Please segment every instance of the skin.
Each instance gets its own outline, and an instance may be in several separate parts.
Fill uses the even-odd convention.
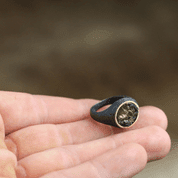
[[[19,178],[35,178],[39,177],[44,178],[94,178],[128,178],[133,176],[143,170],[148,161],[157,160],[166,156],[170,150],[171,143],[170,138],[166,131],[168,122],[166,116],[163,111],[155,107],[151,106],[140,107],[140,115],[136,124],[132,127],[128,129],[123,129],[112,127],[102,124],[96,122],[90,117],[89,112],[91,107],[98,102],[98,100],[88,99],[82,99],[76,100],[67,98],[46,96],[33,95],[22,93],[0,91],[0,169],[0,178],[4,177]]]

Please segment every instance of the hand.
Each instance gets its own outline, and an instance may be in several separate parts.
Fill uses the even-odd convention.
[[[123,130],[118,128],[112,127],[95,122],[89,115],[89,111],[91,106],[98,102],[97,100],[87,99],[81,99],[77,100],[66,98],[34,95],[11,92],[0,92],[0,112],[2,117],[0,121],[1,135],[0,145],[2,149],[0,151],[0,177],[34,178],[38,177],[47,178],[116,178],[121,177],[128,178],[140,172],[145,166],[147,161],[160,159],[167,155],[170,149],[170,138],[166,131],[167,125],[167,119],[165,115],[160,109],[150,106],[140,108],[140,115],[137,123],[129,129]]]

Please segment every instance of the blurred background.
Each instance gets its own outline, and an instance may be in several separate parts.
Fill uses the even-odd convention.
[[[61,96],[75,98],[90,98],[103,99],[115,95],[123,94],[135,98],[141,106],[146,105],[153,105],[162,109],[168,117],[169,125],[167,130],[171,137],[172,141],[172,149],[168,156],[161,160],[148,163],[144,171],[133,177],[138,178],[144,177],[153,178],[176,178],[178,174],[177,165],[178,167],[178,109],[178,12],[178,1],[168,0],[77,0],[5,0],[0,0],[0,90],[6,90],[39,94]]]

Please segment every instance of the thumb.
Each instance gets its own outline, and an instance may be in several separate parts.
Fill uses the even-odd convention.
[[[5,132],[3,120],[1,114],[0,117],[0,178],[2,177],[7,178],[11,177],[12,178],[16,178],[15,168],[17,164],[17,159],[15,155],[7,149],[4,139],[5,139]]]

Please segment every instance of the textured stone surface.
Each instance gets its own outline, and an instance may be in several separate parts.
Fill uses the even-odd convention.
[[[124,127],[128,127],[132,125],[136,120],[138,115],[138,107],[134,104],[130,102],[130,103],[123,104],[119,109],[117,115],[117,119],[119,124]]]

